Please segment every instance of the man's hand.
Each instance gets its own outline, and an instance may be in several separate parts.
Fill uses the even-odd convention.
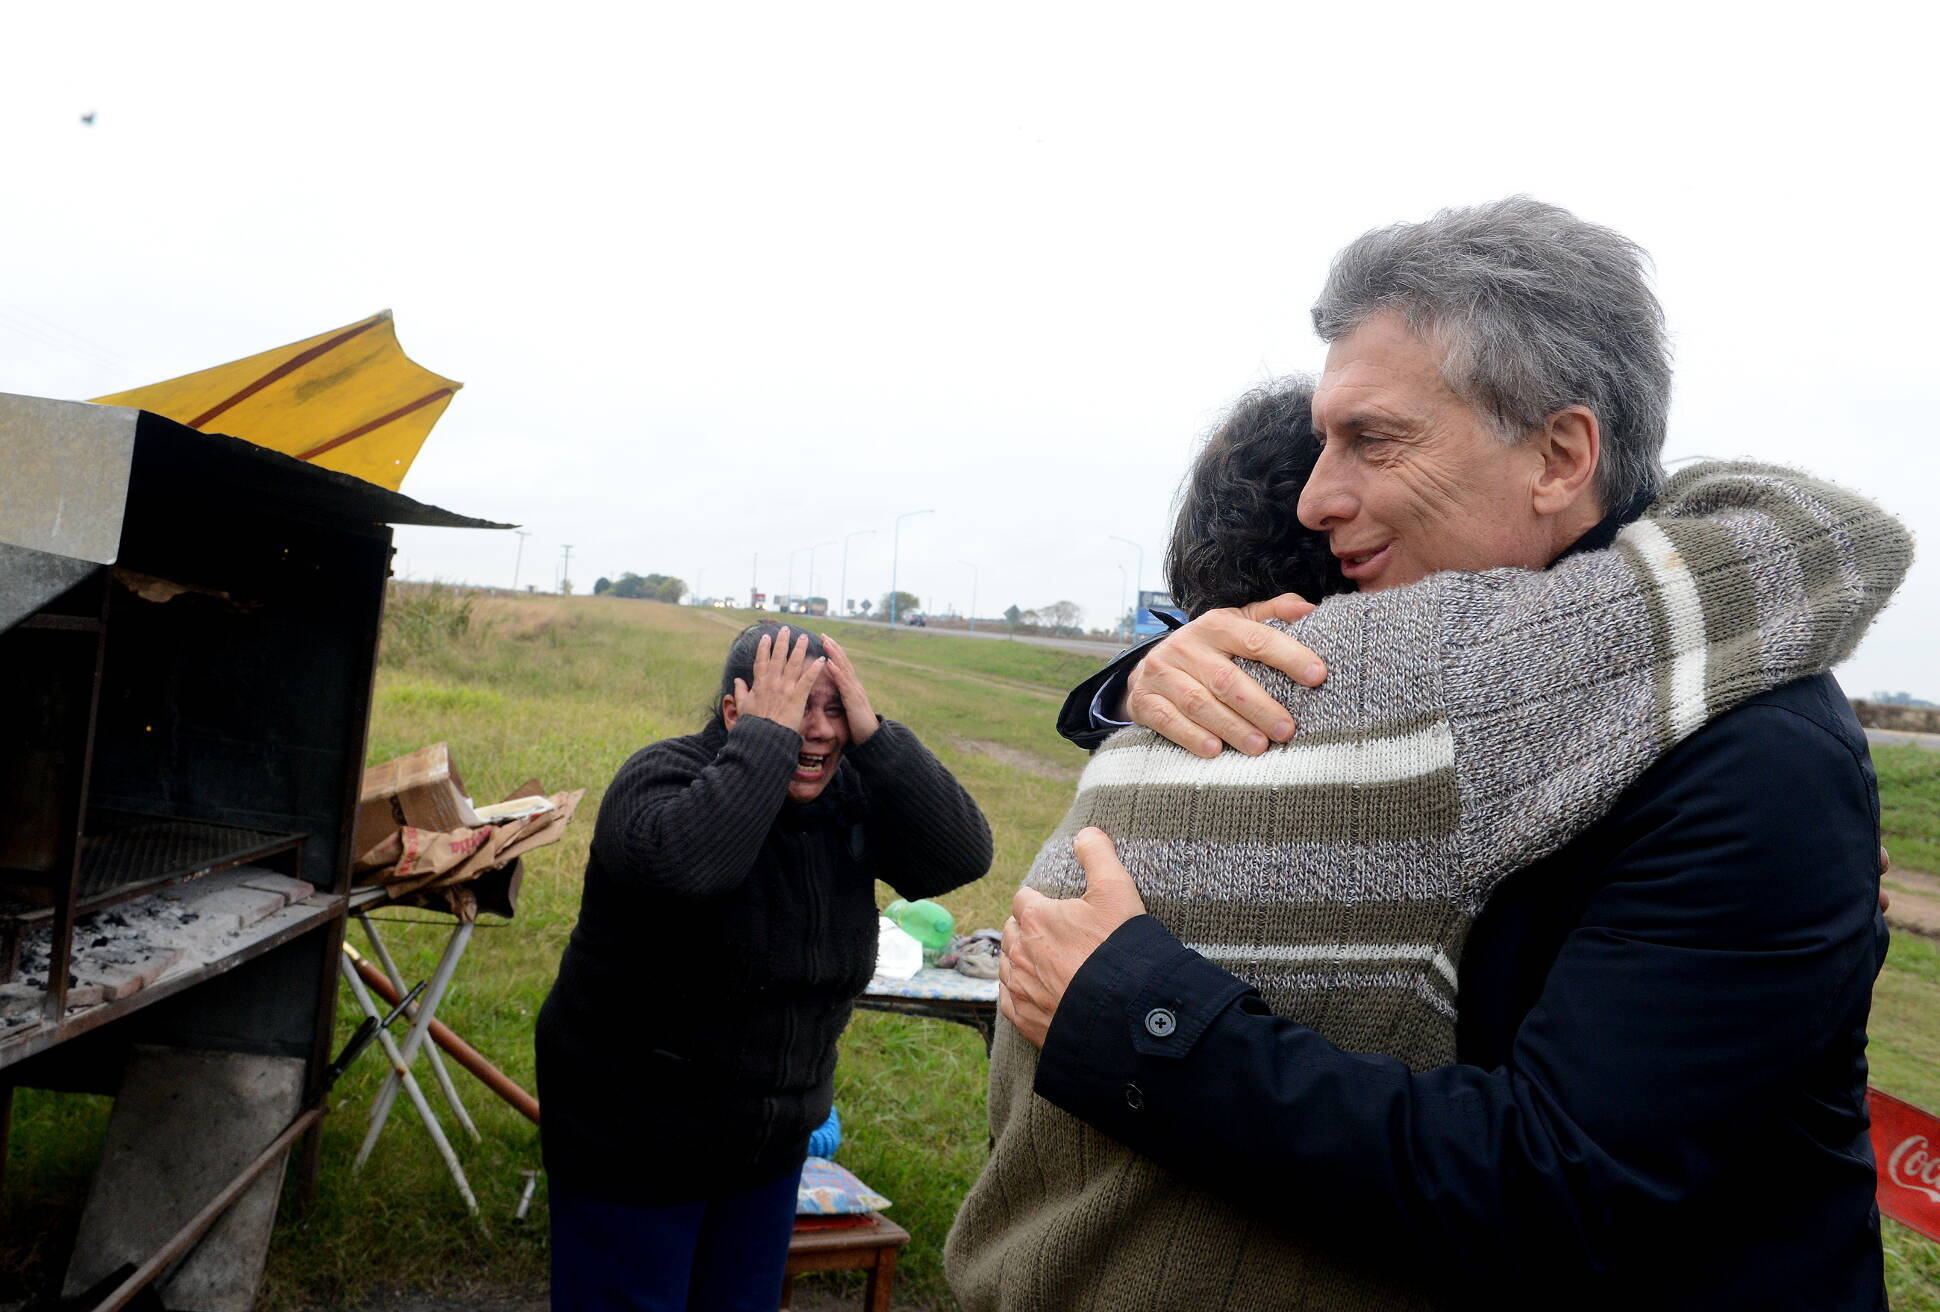
[[[1031,888],[1020,888],[1013,900],[1012,913],[1004,927],[999,970],[999,1006],[1004,1017],[1033,1045],[1041,1048],[1052,1019],[1072,978],[1097,947],[1123,923],[1145,912],[1143,900],[1105,831],[1089,826],[1074,836],[1073,849],[1086,876],[1086,890],[1081,898],[1051,899]]]
[[[1271,618],[1291,622],[1311,613],[1315,605],[1290,592],[1240,609],[1223,608],[1209,611],[1177,630],[1134,667],[1128,682],[1124,716],[1200,756],[1214,758],[1226,743],[1251,756],[1264,752],[1271,741],[1286,742],[1297,728],[1285,708],[1232,662],[1239,656],[1277,668],[1302,685],[1316,686],[1326,678],[1325,665],[1307,646],[1259,622]]]

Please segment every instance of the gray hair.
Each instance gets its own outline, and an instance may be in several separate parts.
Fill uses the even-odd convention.
[[[1488,419],[1504,441],[1519,441],[1561,408],[1582,404],[1597,416],[1602,441],[1597,483],[1607,513],[1656,494],[1664,478],[1661,461],[1672,373],[1661,306],[1646,280],[1647,253],[1618,233],[1526,196],[1441,211],[1426,221],[1367,231],[1339,253],[1311,315],[1322,340],[1336,343],[1378,312],[1396,311],[1415,332],[1444,348],[1443,381]]]

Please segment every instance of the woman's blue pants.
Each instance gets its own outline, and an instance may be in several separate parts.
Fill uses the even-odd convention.
[[[551,1295],[553,1312],[772,1312],[779,1300],[795,1213],[800,1167],[771,1180],[718,1200],[668,1206],[642,1207],[599,1202],[553,1192],[549,1199],[551,1247]]]

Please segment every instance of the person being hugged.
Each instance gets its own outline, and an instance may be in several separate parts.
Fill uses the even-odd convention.
[[[984,875],[993,859],[989,827],[975,802],[907,727],[877,715],[850,658],[833,638],[797,634],[771,621],[746,628],[730,646],[715,704],[702,732],[649,744],[620,767],[600,806],[584,881],[581,910],[536,1029],[544,1159],[549,1178],[554,1309],[773,1309],[779,1296],[808,1136],[830,1111],[837,1039],[873,971],[877,933],[874,881],[881,878],[907,899],[938,896]]]

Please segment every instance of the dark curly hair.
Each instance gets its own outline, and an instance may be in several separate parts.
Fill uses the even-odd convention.
[[[1328,548],[1326,536],[1304,527],[1297,518],[1298,498],[1320,455],[1311,419],[1312,381],[1295,375],[1263,386],[1241,397],[1203,446],[1181,487],[1176,521],[1164,562],[1173,600],[1194,617],[1214,608],[1237,606],[1292,591],[1312,600],[1352,590]]]
[[[719,688],[713,702],[707,709],[708,724],[725,725],[721,704],[722,699],[733,695],[737,678],[752,687],[754,665],[763,636],[778,640],[780,631],[785,627],[789,630],[788,644],[791,649],[803,635],[808,638],[807,658],[812,661],[827,655],[820,636],[802,624],[785,620],[759,621],[744,628],[731,643],[723,668]]]

